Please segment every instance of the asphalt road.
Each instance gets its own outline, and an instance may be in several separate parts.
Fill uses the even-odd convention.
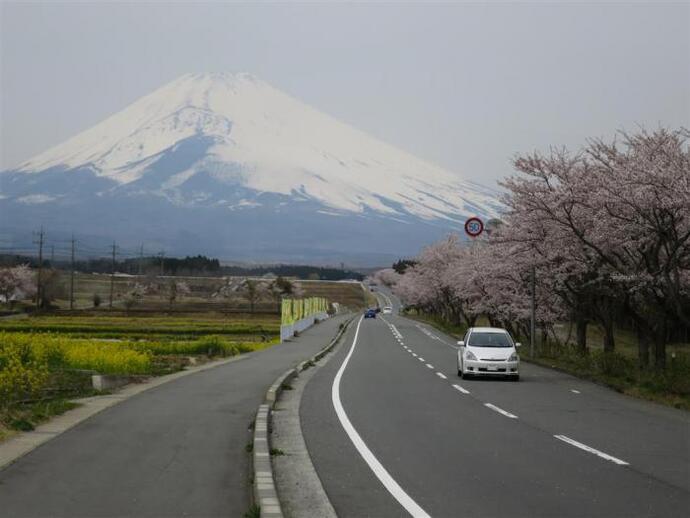
[[[249,425],[270,384],[284,371],[316,353],[330,341],[344,317],[336,317],[305,331],[299,339],[248,355],[244,359],[173,381],[140,394],[100,413],[43,445],[0,472],[0,517],[38,517],[49,516],[82,517],[116,516],[121,517],[242,517],[249,507],[250,480],[250,457],[244,449],[250,438]]]
[[[339,517],[392,517],[412,515],[442,517],[583,517],[690,516],[690,420],[687,413],[627,397],[559,372],[523,363],[520,382],[493,380],[461,380],[457,375],[455,345],[451,338],[411,320],[388,314],[382,318],[362,320],[354,350],[352,346],[357,327],[353,324],[335,357],[311,379],[305,390],[300,410],[305,440],[317,472]]]

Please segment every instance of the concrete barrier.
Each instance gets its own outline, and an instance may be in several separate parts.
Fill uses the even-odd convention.
[[[150,376],[121,375],[107,374],[94,374],[92,377],[92,385],[95,390],[103,391],[107,391],[116,389],[131,383],[139,383],[147,380]]]

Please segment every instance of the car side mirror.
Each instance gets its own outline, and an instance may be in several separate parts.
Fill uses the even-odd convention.
[[[516,342],[515,345],[516,348],[518,348],[522,346],[523,345],[519,342]]]
[[[464,341],[458,341],[457,344],[459,346],[464,346]]]

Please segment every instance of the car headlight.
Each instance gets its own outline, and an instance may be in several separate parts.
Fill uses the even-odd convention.
[[[468,360],[475,361],[477,361],[477,358],[471,351],[467,350],[465,354],[465,358]]]
[[[519,357],[516,352],[513,352],[509,358],[508,359],[509,362],[514,362],[519,360]]]

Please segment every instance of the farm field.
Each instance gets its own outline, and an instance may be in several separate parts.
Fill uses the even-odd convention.
[[[295,283],[304,293],[304,297],[323,297],[332,302],[336,302],[353,310],[357,310],[376,305],[376,298],[372,293],[364,289],[362,284],[358,282],[305,281],[295,281]]]
[[[227,314],[209,312],[193,314],[174,314],[168,315],[158,312],[145,312],[127,313],[120,311],[99,310],[101,311],[44,314],[22,319],[8,319],[0,320],[0,331],[11,333],[21,332],[52,333],[74,337],[109,339],[153,339],[170,340],[189,339],[206,335],[217,335],[245,341],[267,341],[279,334],[280,320],[278,314]]]
[[[223,313],[249,312],[252,308],[247,296],[241,289],[227,294],[223,293],[223,286],[245,278],[168,276],[158,277],[116,274],[113,278],[113,307],[122,309],[124,302],[136,285],[157,285],[156,293],[147,292],[130,307],[130,311],[148,311],[163,310],[167,312],[188,312],[215,311]],[[348,282],[286,279],[305,297],[324,297],[331,301],[353,309],[360,309],[375,303],[375,298],[369,293],[364,291],[360,282]],[[75,273],[74,284],[74,308],[79,310],[94,309],[94,297],[99,297],[101,309],[109,305],[111,276],[107,274],[97,274]],[[255,302],[253,312],[279,313],[280,299],[263,289]],[[58,295],[52,303],[60,309],[69,309],[69,294],[70,276],[66,271],[59,278]],[[173,303],[168,300],[169,286],[173,283],[184,284],[186,288],[185,293],[179,293]],[[265,288],[272,282],[273,278],[251,278]]]

